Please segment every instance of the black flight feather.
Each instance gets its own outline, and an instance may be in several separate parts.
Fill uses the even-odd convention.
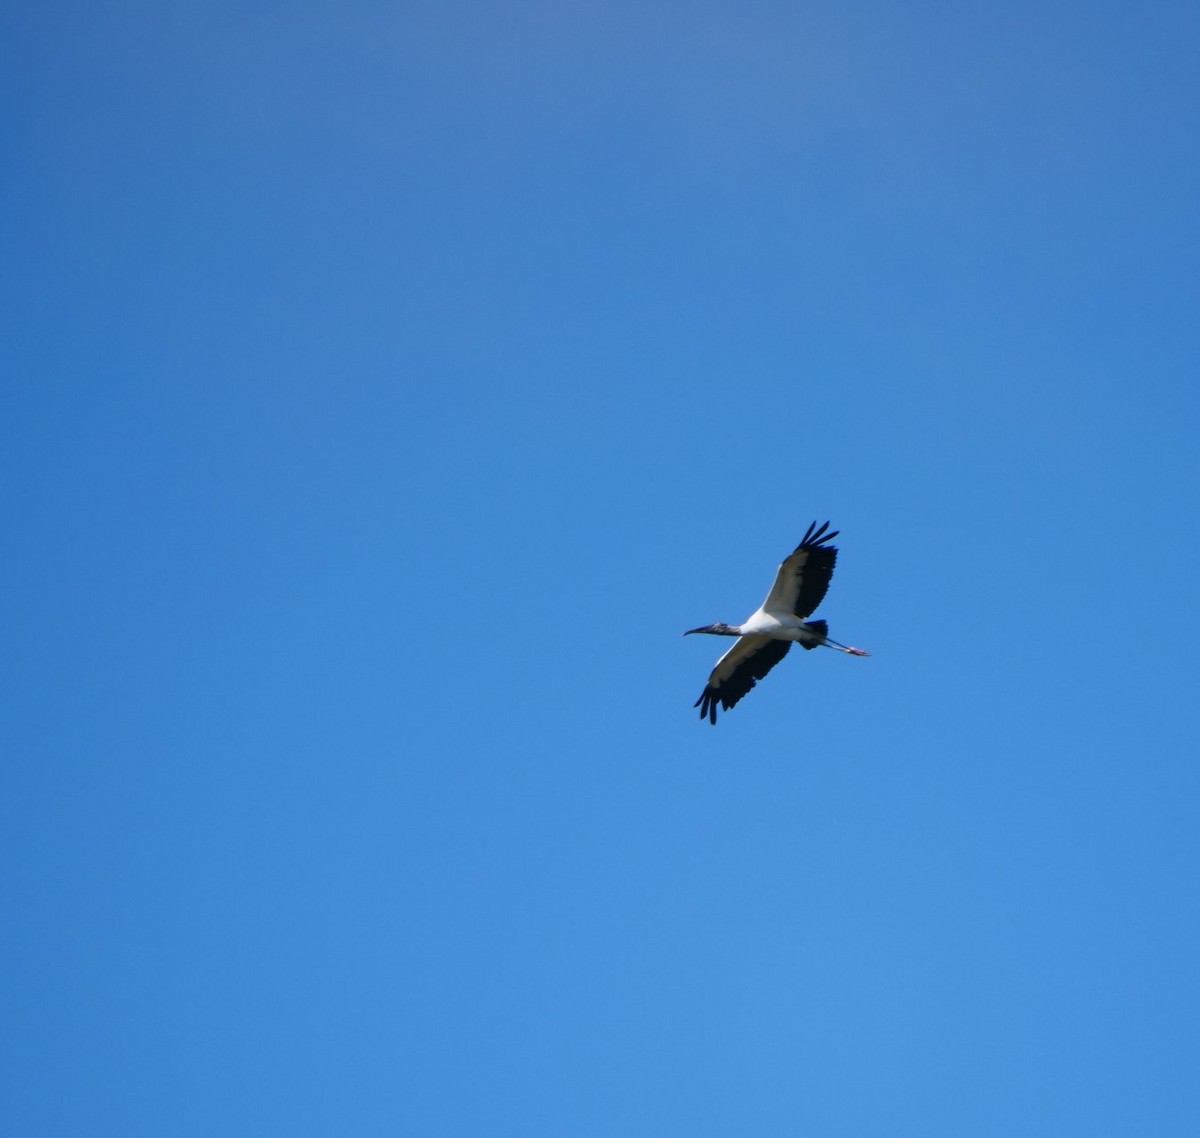
[[[701,718],[708,718],[711,724],[716,724],[718,702],[725,711],[732,709],[789,651],[792,642],[784,640],[768,640],[752,655],[745,658],[725,681],[714,688],[711,680],[693,706],[699,707]]]

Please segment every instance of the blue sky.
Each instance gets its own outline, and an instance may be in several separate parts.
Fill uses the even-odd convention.
[[[10,3],[2,30],[4,480],[3,951],[3,1130],[21,1135],[1078,1135],[1187,1134],[1200,1127],[1196,713],[1198,132],[1200,15],[1190,4],[377,3],[69,5]],[[723,643],[680,632],[749,615],[810,520],[840,527],[841,562],[820,616],[872,659],[794,653],[714,730],[691,707]]]

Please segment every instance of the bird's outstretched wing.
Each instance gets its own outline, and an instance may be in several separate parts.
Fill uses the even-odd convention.
[[[782,562],[773,586],[761,609],[765,612],[786,613],[805,619],[820,605],[828,589],[837,557],[837,548],[824,544],[837,536],[839,531],[826,532],[830,523],[824,523],[818,528],[816,521],[810,525],[800,545]]]
[[[733,707],[788,653],[791,642],[758,635],[741,636],[729,651],[723,655],[712,670],[707,684],[694,706],[699,707],[701,719],[708,718],[711,724],[716,724],[718,703],[726,712]]]

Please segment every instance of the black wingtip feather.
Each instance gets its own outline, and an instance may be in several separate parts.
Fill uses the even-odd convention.
[[[830,522],[826,521],[818,529],[815,522],[811,525],[800,545],[809,548],[820,546],[830,541],[839,535],[840,531],[829,531]]]

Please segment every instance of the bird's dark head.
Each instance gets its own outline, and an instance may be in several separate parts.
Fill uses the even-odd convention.
[[[716,623],[711,625],[701,627],[686,631],[683,635],[698,634],[707,634],[731,636],[736,636],[740,635],[737,629],[731,627],[723,623]]]

